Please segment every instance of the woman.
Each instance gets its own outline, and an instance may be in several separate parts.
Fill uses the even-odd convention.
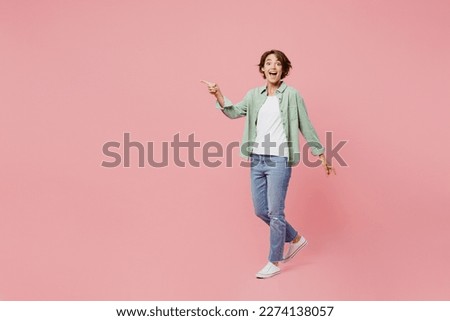
[[[241,146],[241,156],[251,158],[251,186],[253,203],[256,215],[270,226],[270,245],[269,262],[256,274],[256,278],[268,278],[280,273],[279,263],[290,261],[307,243],[306,239],[302,236],[286,221],[284,212],[286,195],[292,169],[300,160],[300,153],[298,137],[298,130],[302,133],[307,142],[312,154],[319,157],[328,176],[335,171],[333,167],[327,163],[324,153],[324,149],[309,119],[302,97],[295,89],[286,85],[283,80],[288,74],[292,67],[290,62],[284,53],[278,50],[271,50],[264,53],[260,58],[259,69],[266,82],[264,86],[250,89],[241,102],[234,104],[223,95],[218,85],[207,81],[201,81],[208,85],[209,92],[217,98],[216,107],[222,111],[226,116],[233,119],[246,116],[245,128]],[[283,255],[284,243],[290,243],[287,252]]]

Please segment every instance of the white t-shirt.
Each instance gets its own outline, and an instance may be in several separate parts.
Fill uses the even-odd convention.
[[[255,144],[255,147],[253,147],[252,152],[256,154],[283,156],[288,157],[288,147],[286,142],[287,140],[283,125],[281,120],[279,102],[277,96],[273,95],[274,96],[268,96],[258,113]],[[273,146],[268,147],[267,144],[261,145],[265,141],[269,141]],[[282,147],[280,151],[280,146]],[[266,135],[268,135],[266,139]]]

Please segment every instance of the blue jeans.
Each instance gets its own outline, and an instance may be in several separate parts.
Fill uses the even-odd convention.
[[[274,262],[283,260],[284,243],[292,241],[298,234],[296,230],[285,220],[285,200],[292,169],[288,164],[287,157],[273,156],[255,154],[251,153],[251,186],[253,203],[256,215],[270,226],[270,246],[269,261]]]

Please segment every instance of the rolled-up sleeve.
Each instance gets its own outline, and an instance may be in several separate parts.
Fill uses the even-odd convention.
[[[243,100],[238,103],[234,104],[226,97],[224,95],[224,100],[225,104],[223,108],[222,109],[218,101],[216,101],[216,108],[221,110],[227,117],[233,119],[245,116],[247,115],[248,106],[250,101],[250,90],[245,96]]]
[[[317,134],[309,118],[303,98],[297,93],[296,95],[298,112],[299,119],[298,126],[299,124],[299,129],[303,136],[306,140],[309,147],[313,155],[318,156],[324,152],[324,148],[321,143]]]

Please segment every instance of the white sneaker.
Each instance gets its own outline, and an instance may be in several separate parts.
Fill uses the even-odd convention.
[[[307,245],[307,240],[302,236],[300,240],[296,243],[290,242],[288,250],[284,258],[281,262],[285,263],[292,259],[303,247]]]
[[[257,278],[262,279],[269,278],[276,275],[280,273],[281,269],[277,266],[271,262],[268,262],[264,268],[259,271],[256,275]]]

